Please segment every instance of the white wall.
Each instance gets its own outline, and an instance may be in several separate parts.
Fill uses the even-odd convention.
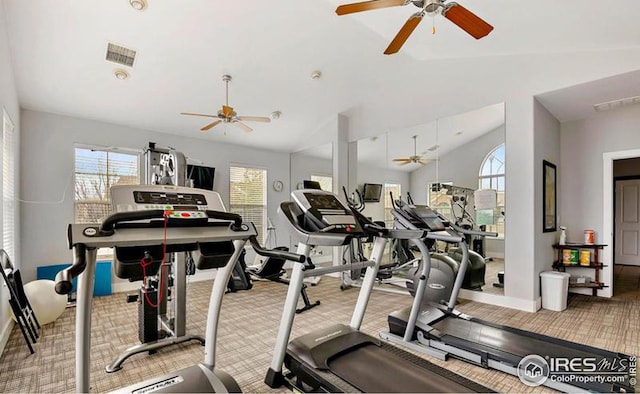
[[[291,168],[291,190],[297,190],[297,185],[305,180],[310,180],[312,175],[320,175],[332,177],[332,159],[325,159],[309,155],[303,151],[292,153],[290,162]]]
[[[19,106],[14,79],[6,29],[4,2],[0,2],[0,117],[2,116],[2,108],[5,109],[15,125],[14,136],[17,146],[20,144],[20,115]],[[9,315],[8,292],[4,283],[0,283],[0,354],[2,353],[10,332],[11,327]],[[20,251],[20,240],[18,231],[16,234],[16,259],[15,264],[19,267],[23,267]],[[16,179],[16,190],[18,187],[18,183],[20,179],[19,165],[20,161],[18,156],[16,156]],[[16,212],[15,222],[18,230],[20,225],[20,211]],[[2,163],[2,149],[0,149],[0,163]],[[0,132],[2,132],[2,119],[0,118]],[[2,222],[0,219],[0,233],[2,233]],[[0,195],[2,195],[2,185],[0,181]],[[2,204],[0,204],[0,212],[2,212]]]
[[[568,227],[568,241],[582,241],[584,229],[594,229],[596,233],[596,242],[602,242],[604,226],[603,219],[603,154],[607,152],[625,151],[640,148],[640,106],[636,105],[607,112],[595,113],[587,119],[563,123],[561,129],[561,158],[560,167],[565,175],[560,182],[560,206],[562,214],[560,222]],[[607,266],[603,271],[603,277],[611,277],[612,268],[605,249],[603,261]],[[611,251],[612,245],[607,248]]]
[[[74,220],[73,206],[74,194],[71,181],[74,170],[74,143],[141,149],[148,145],[149,140],[155,142],[160,146],[171,146],[184,153],[187,157],[216,168],[215,188],[228,206],[229,196],[229,163],[251,165],[266,168],[268,176],[267,185],[268,217],[275,218],[278,204],[288,198],[289,182],[289,154],[273,152],[188,138],[48,113],[22,110],[22,167],[21,199],[33,201],[58,201],[64,196],[62,203],[52,204],[22,204],[23,213],[21,235],[23,242],[22,252],[25,281],[35,279],[37,266],[71,262],[71,253],[66,246],[66,226]],[[276,193],[271,186],[274,180],[284,181],[284,190]],[[288,235],[284,228],[278,225],[278,239],[286,239]],[[248,261],[253,261],[250,255]]]
[[[566,173],[560,164],[560,123],[553,115],[536,100],[534,100],[534,127],[535,149],[534,154],[535,186],[534,190],[535,208],[534,216],[535,222],[535,258],[534,275],[535,295],[539,294],[540,281],[538,279],[540,272],[550,270],[556,254],[552,246],[557,240],[557,232],[543,233],[543,183],[543,174],[542,161],[545,160],[557,165],[556,179],[558,186],[561,182],[561,172]],[[557,196],[558,204],[561,198]],[[556,217],[559,217],[559,209]]]

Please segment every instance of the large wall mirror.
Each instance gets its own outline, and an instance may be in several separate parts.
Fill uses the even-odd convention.
[[[499,233],[497,238],[471,239],[470,243],[482,260],[473,264],[479,273],[484,266],[484,280],[477,278],[468,282],[470,290],[502,295],[504,283],[504,268],[505,162],[505,110],[503,102],[454,116],[441,118],[429,123],[357,141],[357,176],[359,191],[366,184],[382,185],[383,194],[379,202],[366,203],[364,214],[374,219],[393,226],[393,219],[390,213],[392,206],[389,192],[393,193],[395,199],[401,198],[406,202],[409,195],[415,204],[428,205],[454,222]],[[496,203],[493,209],[475,210],[474,192],[479,189],[494,189]],[[456,257],[455,246],[437,245],[436,253],[441,253]],[[404,254],[390,250],[386,258],[399,264]]]

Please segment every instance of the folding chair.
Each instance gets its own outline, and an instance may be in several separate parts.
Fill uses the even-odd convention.
[[[13,265],[4,249],[0,249],[0,268],[3,278],[9,289],[9,302],[17,322],[31,354],[35,352],[31,343],[36,343],[39,336],[38,330],[40,329],[40,325],[25,294],[20,271]]]

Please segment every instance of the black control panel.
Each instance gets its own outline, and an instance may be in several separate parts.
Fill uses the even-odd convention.
[[[293,198],[304,211],[304,224],[310,231],[319,232],[342,233],[361,233],[362,229],[352,212],[341,203],[335,194],[320,190],[313,190],[308,189],[300,191],[294,191],[292,194]]]
[[[192,206],[193,209],[198,209],[197,206],[206,206],[207,202],[205,197],[203,194],[193,193],[168,193],[158,192],[138,191],[134,191],[134,200],[137,204],[158,205],[171,205]]]
[[[407,209],[411,211],[413,215],[417,217],[427,226],[430,231],[441,231],[446,229],[445,225],[441,219],[438,213],[437,213],[429,207],[425,205],[410,205]]]

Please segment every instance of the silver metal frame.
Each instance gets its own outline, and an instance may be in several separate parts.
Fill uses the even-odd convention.
[[[325,266],[312,269],[307,269],[304,263],[294,263],[275,346],[271,366],[272,372],[281,373],[295,315],[295,311],[303,281],[305,277],[362,268],[367,267],[365,275],[354,310],[350,324],[350,327],[356,330],[360,329],[375,280],[380,262],[387,242],[386,238],[378,237],[375,242],[369,261],[356,263],[352,265]],[[309,257],[310,246],[299,241],[297,253]]]

